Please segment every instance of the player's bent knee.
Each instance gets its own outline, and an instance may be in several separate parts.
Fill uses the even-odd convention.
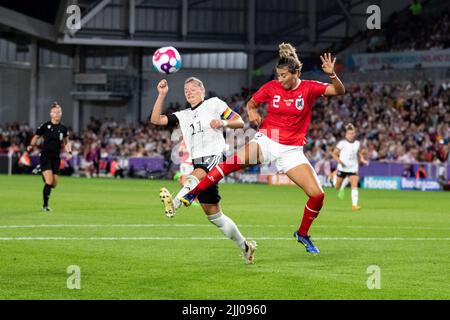
[[[221,211],[220,205],[218,204],[207,204],[201,203],[202,208],[204,212],[207,216],[216,214],[217,213]]]
[[[318,202],[319,201],[323,202],[325,197],[325,193],[322,192],[318,194],[313,196],[315,197],[313,198],[316,198]]]
[[[309,199],[306,204],[309,209],[315,211],[317,216],[323,205],[324,197],[325,199],[325,195],[323,192],[315,195],[310,196]]]
[[[325,193],[321,192],[320,193],[314,194],[310,196],[310,200],[314,201],[314,203],[322,205],[325,197]]]
[[[325,192],[324,194],[323,190],[319,189],[320,190],[315,190],[308,193],[306,194],[310,197],[308,198],[313,198],[317,200],[318,201],[323,201],[323,200],[325,196]]]

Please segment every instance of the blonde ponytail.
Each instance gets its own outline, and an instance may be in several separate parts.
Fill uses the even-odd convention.
[[[290,43],[281,43],[279,46],[279,60],[277,66],[277,68],[288,68],[289,72],[294,73],[298,71],[299,72],[301,71],[302,65],[297,55],[296,50]]]
[[[291,44],[287,43],[281,43],[279,46],[279,54],[280,58],[289,58],[291,57],[299,59],[298,58],[296,54],[296,50]]]

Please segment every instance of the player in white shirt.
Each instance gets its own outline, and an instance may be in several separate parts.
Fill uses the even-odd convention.
[[[339,190],[345,178],[347,178],[350,182],[352,190],[352,210],[355,211],[362,209],[358,204],[358,188],[359,176],[358,178],[359,163],[361,162],[367,165],[369,163],[361,156],[360,141],[355,140],[356,134],[355,128],[351,123],[345,126],[346,131],[344,140],[339,141],[332,154],[334,160],[338,162],[337,169],[337,177],[335,185],[335,188]]]
[[[234,129],[243,128],[244,123],[241,117],[229,108],[225,102],[216,97],[205,100],[205,88],[201,80],[191,76],[185,82],[184,88],[185,98],[191,107],[168,115],[161,115],[165,98],[168,92],[168,84],[166,80],[161,80],[158,84],[157,89],[159,94],[153,108],[150,121],[156,125],[174,127],[179,125],[185,142],[191,156],[194,170],[187,178],[184,185],[175,198],[171,194],[165,187],[160,190],[160,197],[165,207],[166,216],[173,217],[176,211],[181,205],[180,198],[196,186],[206,175],[210,170],[225,159],[224,153],[226,145],[223,135],[223,128],[228,127]],[[254,261],[253,255],[256,249],[256,243],[243,237],[235,223],[223,213],[219,203],[221,198],[219,194],[218,183],[199,194],[198,199],[209,221],[218,227],[224,235],[235,242],[241,249],[246,262],[250,264]]]

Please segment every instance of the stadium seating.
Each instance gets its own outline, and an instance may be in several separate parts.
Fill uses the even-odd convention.
[[[337,99],[322,98],[317,102],[309,132],[310,142],[306,148],[306,154],[312,162],[330,158],[330,152],[339,139],[343,138],[343,125],[349,122],[353,123],[358,131],[358,137],[367,151],[367,158],[372,161],[411,163],[424,162],[449,163],[450,118],[447,111],[450,97],[450,82],[444,82],[439,85],[427,83],[372,84],[368,85],[351,85],[347,87],[347,93],[343,98]],[[71,133],[74,155],[81,158],[80,168],[84,170],[93,165],[92,173],[98,169],[99,159],[129,158],[164,158],[166,169],[170,169],[172,150],[179,140],[171,141],[171,131],[142,122],[138,125],[131,127],[110,119],[91,119],[85,130],[79,133]],[[0,153],[13,153],[19,157],[31,139],[33,132],[27,125],[14,123],[0,128]],[[242,115],[248,130],[249,126],[245,110],[245,102],[252,92],[244,88],[241,92],[230,97],[222,97],[233,109]],[[183,108],[180,103],[169,105],[168,113]],[[40,150],[36,149],[31,155],[37,155]]]

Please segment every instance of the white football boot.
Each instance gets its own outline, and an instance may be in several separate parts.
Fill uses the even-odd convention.
[[[161,200],[164,205],[165,209],[165,215],[170,218],[174,217],[176,210],[173,203],[173,199],[171,193],[164,187],[160,189],[160,193],[159,196]]]
[[[254,262],[254,254],[256,250],[257,246],[257,243],[253,240],[247,240],[245,241],[246,247],[246,249],[243,253],[244,258],[247,264],[253,264]]]

